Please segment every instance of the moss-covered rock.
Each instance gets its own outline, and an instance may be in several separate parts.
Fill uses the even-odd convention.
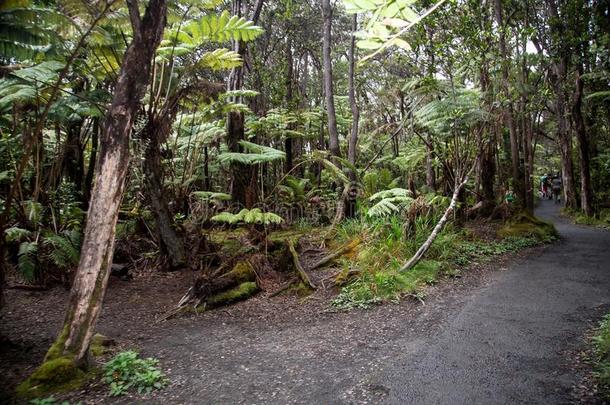
[[[554,239],[559,237],[559,235],[553,224],[549,223],[529,214],[523,212],[516,215],[498,230],[498,236],[503,238],[510,237],[534,237],[541,241]]]
[[[215,307],[232,303],[248,298],[256,293],[259,289],[256,283],[251,281],[250,281],[239,284],[237,287],[222,292],[209,298],[207,301],[207,307]]]
[[[102,356],[110,351],[109,347],[115,344],[114,340],[103,335],[98,333],[96,333],[92,338],[89,349],[92,356],[97,357]]]
[[[86,381],[87,377],[86,373],[75,365],[71,359],[66,357],[61,357],[51,360],[45,361],[29,378],[24,381],[17,387],[16,392],[17,396],[23,398],[31,398],[43,396],[53,393],[71,391],[77,389]]]

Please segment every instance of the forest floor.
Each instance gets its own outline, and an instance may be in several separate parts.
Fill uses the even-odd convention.
[[[143,355],[158,358],[170,381],[169,387],[145,397],[108,398],[106,387],[91,385],[67,398],[88,403],[162,403],[191,404],[224,403],[518,403],[562,403],[589,400],[578,386],[588,370],[575,364],[585,333],[610,307],[610,232],[568,223],[551,202],[542,202],[537,215],[554,222],[562,237],[561,242],[497,258],[492,262],[472,267],[459,278],[430,287],[424,305],[414,300],[346,312],[333,312],[328,305],[332,293],[321,290],[306,298],[256,296],[242,303],[212,311],[156,322],[192,284],[192,275],[184,273],[156,274],[126,282],[112,278],[97,331],[116,340],[120,348],[139,349]],[[8,306],[0,315],[0,350],[0,404],[17,381],[38,365],[61,324],[68,291],[58,288],[49,292],[9,290]]]

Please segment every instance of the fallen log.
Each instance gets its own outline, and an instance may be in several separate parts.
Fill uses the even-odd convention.
[[[303,268],[301,264],[295,247],[295,243],[294,239],[289,239],[287,243],[288,243],[288,248],[292,256],[293,262],[294,267],[297,273],[305,285],[313,289],[317,289],[317,288]]]
[[[337,250],[319,260],[311,266],[311,270],[321,267],[329,263],[342,256],[346,253],[352,250],[362,242],[361,238],[356,238]]]

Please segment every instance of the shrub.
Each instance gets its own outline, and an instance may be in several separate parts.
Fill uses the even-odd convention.
[[[123,395],[132,388],[136,389],[138,393],[149,393],[154,389],[161,389],[167,384],[167,380],[162,372],[157,368],[158,360],[151,358],[142,359],[138,357],[138,353],[133,351],[126,351],[118,354],[104,366],[104,372],[103,381],[110,385],[110,396],[117,396]]]

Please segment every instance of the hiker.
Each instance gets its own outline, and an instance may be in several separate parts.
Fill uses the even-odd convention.
[[[545,174],[540,178],[540,187],[541,199],[543,200],[547,199],[548,195],[548,176],[549,175]]]
[[[557,176],[553,178],[552,183],[552,191],[554,200],[556,204],[559,204],[561,199],[560,196],[561,189],[562,183],[561,177]]]

